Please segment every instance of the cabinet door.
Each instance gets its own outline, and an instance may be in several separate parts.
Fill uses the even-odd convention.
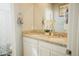
[[[66,56],[66,47],[56,45],[52,45],[52,50],[51,55],[54,56]]]
[[[57,51],[52,51],[51,54],[51,56],[66,56],[66,54],[60,53]]]
[[[37,56],[38,55],[37,46],[33,46],[28,44],[25,44],[24,47],[24,56]]]
[[[43,47],[39,47],[39,56],[50,56],[50,49]]]
[[[51,54],[51,44],[48,43],[43,41],[39,41],[39,56],[50,56]]]
[[[38,54],[38,50],[37,45],[38,47],[37,42],[38,41],[30,38],[29,38],[24,38],[23,41],[24,41],[23,45],[24,51],[23,49],[24,55],[25,56],[37,56]],[[31,44],[31,42],[32,42],[32,43]]]

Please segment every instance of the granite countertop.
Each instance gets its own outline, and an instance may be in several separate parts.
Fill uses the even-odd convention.
[[[60,37],[52,35],[50,36],[45,33],[41,32],[31,31],[24,31],[23,34],[24,37],[29,37],[35,39],[40,40],[51,43],[52,44],[60,45],[61,46],[66,47],[67,45],[67,37],[65,35],[64,37],[60,36]]]

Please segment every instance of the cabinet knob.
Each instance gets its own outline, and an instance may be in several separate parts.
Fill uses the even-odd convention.
[[[68,49],[66,51],[67,55],[71,55],[70,56],[72,55],[72,51]]]

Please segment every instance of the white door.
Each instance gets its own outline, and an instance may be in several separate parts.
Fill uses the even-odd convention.
[[[17,24],[17,20],[16,15],[14,11],[14,7],[16,9],[14,6],[14,4],[6,3],[0,3],[0,44],[1,46],[5,45],[10,44],[10,45],[12,48],[12,55],[22,55],[22,44],[21,33],[21,29],[20,31],[21,27]]]
[[[79,17],[79,4],[74,4],[76,3],[72,4],[69,4],[69,23],[68,36],[68,44],[67,49],[71,51],[71,55],[77,56],[78,54],[79,56],[79,47],[78,49],[79,45],[79,32],[78,27],[79,27],[78,23]],[[78,34],[78,35],[77,36],[77,34]]]
[[[13,15],[12,8],[12,4],[6,3],[0,3],[0,45],[3,47],[8,45],[6,44],[10,44],[12,47],[12,43],[14,39],[15,41],[15,32],[14,23],[14,19],[12,13]]]
[[[2,4],[1,2],[0,7],[0,45],[3,44],[1,45],[6,45],[6,44],[11,42],[9,42],[10,40],[9,34],[10,35],[11,28],[8,27],[11,27],[11,22],[10,24],[11,20],[11,16],[9,15],[11,15],[10,8],[10,4]]]

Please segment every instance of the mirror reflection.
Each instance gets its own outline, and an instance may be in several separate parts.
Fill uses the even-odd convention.
[[[68,4],[48,4],[48,5],[44,10],[44,15],[42,20],[43,22],[43,29],[46,31],[61,32],[67,32],[68,18]]]

